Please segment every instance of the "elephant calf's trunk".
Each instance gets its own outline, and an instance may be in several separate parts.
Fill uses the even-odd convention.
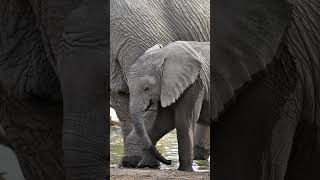
[[[171,165],[171,161],[166,159],[157,151],[155,147],[152,143],[146,131],[144,124],[143,118],[142,118],[138,115],[136,115],[140,113],[132,113],[132,109],[131,111],[132,117],[135,130],[138,135],[146,144],[146,146],[145,151],[149,152],[154,158],[163,163],[167,165]]]
[[[161,162],[167,165],[171,165],[171,160],[168,160],[163,157],[156,149],[154,146],[150,146],[152,147],[146,150],[149,151],[152,155],[154,157]]]

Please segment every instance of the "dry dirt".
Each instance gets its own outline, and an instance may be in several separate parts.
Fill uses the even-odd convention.
[[[151,169],[145,168],[147,169],[138,169],[118,168],[111,168],[110,170],[111,180],[209,180],[210,176],[208,172],[184,172],[176,170],[167,170]]]

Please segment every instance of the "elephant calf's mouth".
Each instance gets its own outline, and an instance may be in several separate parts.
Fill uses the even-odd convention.
[[[157,108],[156,108],[154,103],[153,103],[152,99],[150,99],[148,104],[144,111],[147,112],[152,111],[157,112]]]
[[[148,112],[157,112],[157,110],[155,109],[151,109],[151,108],[145,111]]]

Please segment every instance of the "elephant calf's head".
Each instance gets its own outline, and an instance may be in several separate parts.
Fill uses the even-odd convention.
[[[130,112],[136,132],[146,143],[146,149],[154,149],[153,154],[157,152],[151,142],[146,132],[146,129],[143,122],[148,119],[156,119],[157,110],[160,103],[162,107],[167,107],[174,103],[181,96],[185,89],[195,82],[201,69],[203,61],[199,58],[202,58],[188,43],[179,41],[168,44],[163,49],[161,45],[155,45],[144,53],[130,69],[129,73],[128,82],[130,94]],[[159,160],[161,157],[155,157]]]

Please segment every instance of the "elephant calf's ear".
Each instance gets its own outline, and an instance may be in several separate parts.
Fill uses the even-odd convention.
[[[165,58],[163,66],[163,72],[161,86],[161,93],[160,98],[162,107],[166,107],[170,105],[176,101],[187,87],[191,85],[196,79],[201,68],[202,64],[201,58],[195,50],[189,45],[187,43],[177,42],[170,46],[166,46],[165,52],[168,54]]]

